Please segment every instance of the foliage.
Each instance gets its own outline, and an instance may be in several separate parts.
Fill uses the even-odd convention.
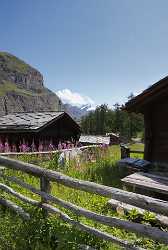
[[[0,212],[0,229],[1,233],[0,238],[0,250],[19,250],[23,249],[28,250],[40,250],[47,249],[51,250],[58,249],[65,249],[69,250],[73,249],[78,250],[80,244],[91,246],[98,250],[118,250],[120,247],[89,234],[81,231],[74,227],[62,221],[56,216],[43,217],[40,209],[35,209],[27,205],[7,194],[3,192],[2,195],[16,202],[32,215],[29,222],[22,221],[19,217],[7,209],[5,211],[1,209]],[[116,163],[116,162],[120,157],[120,150],[118,146],[113,146],[107,149],[98,148],[93,152],[96,156],[94,161],[89,161],[85,164],[81,163],[80,165],[73,161],[68,164],[64,167],[60,168],[58,164],[57,165],[58,155],[51,155],[45,159],[41,157],[26,155],[18,157],[27,162],[35,163],[41,166],[59,171],[73,177],[96,182],[102,184],[121,188],[121,184],[120,179],[128,174],[125,169],[120,169]],[[116,212],[111,210],[107,205],[107,200],[109,199],[96,195],[90,194],[86,192],[72,189],[56,183],[52,183],[52,188],[51,193],[58,197],[98,213],[106,215],[117,216]],[[119,238],[132,242],[136,245],[148,249],[168,250],[168,248],[151,240],[137,236],[133,233],[129,233],[124,230],[103,226],[84,217],[83,216],[77,217],[65,209],[60,209],[74,219],[80,220],[81,222],[109,233]],[[24,181],[34,186],[39,188],[39,179],[18,171],[6,170],[6,174],[11,175],[16,175]],[[139,216],[136,211],[131,211],[129,216],[123,218],[135,221],[138,218],[143,223],[153,223],[153,215],[149,214],[144,214],[142,217],[137,217]],[[13,183],[6,183],[22,194],[34,199],[39,200],[39,197]]]
[[[8,53],[4,52],[0,52],[0,59],[4,62],[6,63],[6,68],[7,66],[8,70],[12,71],[16,71],[20,73],[27,73],[28,69],[29,71],[30,66],[21,60],[14,56]]]
[[[20,86],[18,86],[12,82],[3,80],[3,84],[0,85],[0,96],[4,96],[6,93],[11,92],[16,92],[14,93],[19,94],[27,96],[40,96],[44,94],[43,92],[40,93],[34,92],[30,90],[25,89]]]
[[[102,105],[97,107],[95,111],[91,111],[88,115],[82,118],[81,125],[83,133],[87,134],[102,135],[112,132],[119,133],[121,137],[122,136],[129,139],[135,136],[137,136],[137,133],[141,132],[142,134],[144,126],[143,123],[143,118],[141,114],[129,114],[121,109],[121,107],[117,102],[114,106],[114,110],[111,109],[105,104]]]

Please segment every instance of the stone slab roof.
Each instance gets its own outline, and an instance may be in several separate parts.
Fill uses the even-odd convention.
[[[18,113],[10,114],[3,116],[0,117],[0,130],[36,130],[42,127],[53,120],[60,118],[64,113],[65,112],[37,112],[33,113]]]
[[[85,135],[81,135],[79,139],[79,142],[83,143],[96,144],[104,144],[109,145],[110,143],[110,137],[108,136],[99,136]]]

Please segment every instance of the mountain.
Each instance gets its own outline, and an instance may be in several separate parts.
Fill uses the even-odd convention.
[[[61,101],[57,95],[50,90],[45,87],[43,77],[41,73],[23,61],[11,54],[4,52],[0,52],[0,114],[3,115],[8,113],[19,112],[24,112],[47,111],[53,111],[62,110],[63,106]]]
[[[86,105],[80,107],[71,105],[72,104],[64,104],[64,110],[76,120],[80,120],[82,117],[83,116],[87,115],[90,110],[89,111],[90,106]]]

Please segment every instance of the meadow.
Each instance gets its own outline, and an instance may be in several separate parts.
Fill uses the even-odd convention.
[[[35,208],[25,204],[9,195],[3,192],[2,194],[4,198],[9,198],[19,204],[32,215],[30,221],[23,221],[19,216],[5,208],[0,208],[0,249],[5,250],[12,250],[16,249],[20,250],[24,249],[29,250],[40,250],[47,249],[51,250],[58,249],[65,249],[69,250],[74,249],[80,249],[79,245],[89,245],[96,249],[108,250],[121,249],[119,246],[100,239],[87,233],[82,232],[60,220],[57,216],[51,216],[45,217],[40,209]],[[94,156],[94,160],[89,161],[79,160],[81,161],[73,160],[63,165],[58,164],[58,155],[56,154],[45,158],[41,156],[29,156],[25,154],[24,156],[18,156],[19,160],[32,163],[43,167],[61,172],[69,176],[80,179],[87,180],[113,187],[122,188],[122,185],[120,179],[127,175],[127,170],[118,166],[117,162],[120,158],[120,150],[119,146],[113,146],[105,149],[95,149],[92,153]],[[128,220],[155,225],[155,216],[151,213],[147,213],[141,216],[134,210],[126,215],[117,214],[117,212],[112,210],[107,204],[108,199],[100,196],[87,193],[82,191],[76,190],[54,183],[52,185],[51,193],[60,198],[101,214],[120,217]],[[135,245],[146,249],[167,250],[168,247],[153,241],[146,238],[140,237],[132,233],[116,228],[111,228],[92,221],[82,216],[78,219],[72,214],[64,209],[63,210],[73,218],[107,232],[121,239],[127,240],[131,242]],[[39,188],[39,180],[32,176],[17,171],[17,176],[23,180]],[[17,185],[6,181],[6,183],[18,191],[34,199],[40,200],[38,196],[22,188],[22,189]],[[143,144],[137,144],[130,146],[134,149],[143,150]],[[14,175],[14,170],[5,170],[7,175]],[[138,155],[134,155],[134,157],[138,157]]]

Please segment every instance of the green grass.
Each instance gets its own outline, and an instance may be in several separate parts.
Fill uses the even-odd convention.
[[[2,192],[2,196],[9,198],[21,205],[32,214],[32,218],[30,222],[23,222],[19,217],[7,210],[0,210],[0,229],[1,233],[0,240],[0,249],[4,250],[9,249],[30,249],[35,250],[52,249],[79,249],[79,244],[84,244],[89,245],[97,249],[112,250],[121,248],[113,244],[102,240],[92,235],[82,232],[62,221],[56,216],[51,216],[47,218],[43,218],[41,211],[30,206],[26,205],[14,198]],[[119,146],[112,146],[108,151],[103,153],[101,149],[94,152],[96,158],[96,162],[82,162],[79,164],[75,161],[62,167],[57,164],[57,155],[54,155],[50,160],[45,158],[25,155],[18,159],[40,165],[43,167],[56,170],[75,178],[92,181],[106,185],[115,187],[122,188],[120,179],[126,175],[127,171],[119,168],[116,162],[120,157],[120,151]],[[119,216],[107,206],[107,198],[81,191],[72,189],[59,184],[53,183],[51,193],[58,197],[100,214],[115,216]],[[133,242],[138,246],[148,249],[168,250],[168,247],[157,243],[145,238],[139,237],[134,234],[120,229],[100,225],[100,224],[87,219],[83,216],[77,217],[65,209],[61,209],[73,218],[81,221],[86,224],[107,232],[119,238]],[[39,180],[36,178],[18,171],[7,170],[7,175],[16,175],[23,180],[38,188],[39,188]],[[7,182],[7,183],[16,190],[34,199],[40,200],[38,196],[33,194],[25,189],[19,187],[18,185]],[[149,214],[140,219],[142,223],[149,223],[154,218]],[[138,215],[134,211],[127,216],[124,216],[125,219],[133,220],[137,220]],[[139,149],[137,144],[132,146]]]
[[[14,92],[21,95],[32,96],[40,96],[44,95],[44,92],[39,93],[35,93],[30,90],[27,90],[23,88],[20,88],[15,84],[11,82],[7,81],[3,81],[3,84],[0,84],[0,96],[4,96],[6,93],[10,92]]]
[[[30,66],[23,61],[12,55],[8,53],[4,52],[0,52],[0,57],[2,57],[5,61],[6,65],[7,63],[7,68],[11,71],[16,71],[22,73],[27,73],[27,72],[30,67]]]

